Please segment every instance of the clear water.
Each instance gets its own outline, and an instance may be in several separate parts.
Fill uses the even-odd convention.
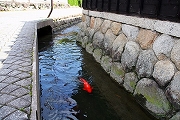
[[[91,55],[86,52],[83,48],[76,43],[76,33],[79,32],[79,28],[76,26],[73,26],[57,32],[51,36],[45,36],[39,39],[39,64],[41,91],[41,115],[43,120],[149,120],[154,118],[143,110],[135,101],[132,96],[114,82],[94,59]],[[90,94],[83,90],[83,86],[78,77],[80,76],[84,78],[91,84],[93,88],[93,92]]]

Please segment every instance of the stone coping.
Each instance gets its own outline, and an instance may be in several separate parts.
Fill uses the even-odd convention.
[[[118,22],[124,23],[135,26],[143,28],[153,30],[151,31],[155,31],[166,34],[176,37],[180,37],[180,23],[177,23],[168,21],[164,21],[152,19],[146,18],[142,18],[134,16],[129,16],[117,14],[114,13],[102,12],[87,10],[83,10],[83,14],[85,14],[89,16],[97,17],[107,19]]]

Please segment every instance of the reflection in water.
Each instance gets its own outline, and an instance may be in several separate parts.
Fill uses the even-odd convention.
[[[75,119],[84,120],[136,120],[153,119],[149,114],[144,113],[140,106],[136,103],[132,97],[116,84],[113,81],[105,72],[101,67],[94,59],[91,55],[84,51],[81,47],[76,44],[76,33],[74,33],[79,31],[77,26],[73,26],[58,32],[51,36],[47,36],[38,40],[43,42],[43,46],[39,46],[39,68],[40,74],[41,94],[41,98],[42,118],[45,120],[77,120]],[[83,85],[78,78],[79,76],[85,78],[93,87],[93,92],[89,94],[85,91],[83,91]],[[48,39],[53,41],[48,42],[42,39]]]

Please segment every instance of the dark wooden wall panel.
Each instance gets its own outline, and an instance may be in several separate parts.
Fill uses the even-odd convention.
[[[118,9],[118,0],[111,0],[110,3],[110,12],[117,13]]]
[[[163,18],[169,18],[167,17],[172,18],[170,17],[175,18],[179,18],[179,13],[180,15],[179,11],[180,7],[180,0],[162,0],[160,11],[160,17]]]
[[[110,12],[119,14],[132,15],[133,15],[152,18],[169,20],[171,21],[180,22],[180,0],[83,0],[83,8],[86,9],[98,11],[102,12]]]
[[[129,7],[129,13],[138,14],[140,14],[141,10],[141,3],[142,5],[141,0],[130,0]]]
[[[142,12],[141,10],[142,15],[152,16],[153,17],[157,17],[157,16],[159,13],[160,2],[162,1],[159,0],[144,0],[142,4]]]
[[[97,0],[97,9],[98,11],[102,11],[103,9],[102,10],[103,4],[103,0]]]
[[[129,9],[129,0],[119,0],[118,7],[118,12],[116,13],[123,13],[127,14]]]
[[[92,0],[91,3],[91,10],[97,10],[97,0]]]
[[[82,3],[82,5],[83,9],[87,9],[87,0],[83,0]]]
[[[103,0],[103,11],[108,12],[109,12],[110,2],[110,0]]]
[[[91,0],[86,0],[87,2],[87,9],[91,10]]]

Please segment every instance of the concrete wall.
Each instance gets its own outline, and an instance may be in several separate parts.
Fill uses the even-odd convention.
[[[173,120],[174,119],[180,119],[180,52],[180,24],[166,21],[163,21],[145,18],[141,18],[116,14],[112,13],[100,12],[87,10],[83,10],[83,14],[82,21],[79,25],[81,29],[81,31],[78,36],[78,40],[87,51],[93,55],[97,62],[99,62],[105,71],[118,83],[122,86],[133,95],[142,106],[155,116],[160,119],[164,118]]]
[[[39,2],[37,3],[42,2],[40,3],[45,2],[49,2],[50,4],[51,0],[0,0],[0,1],[4,1],[15,2],[27,2],[36,3]],[[55,2],[66,3],[67,5],[68,1],[69,0],[53,0],[53,2]]]
[[[15,1],[13,3],[12,0],[6,1],[2,1],[0,0],[0,11],[15,11],[20,10],[18,11],[22,10],[20,11],[24,10],[28,10],[37,9],[37,10],[42,9],[50,9],[51,7],[50,1],[44,1],[40,0],[36,1],[37,0],[31,0],[29,1],[31,2],[27,2],[30,0],[13,0]],[[63,0],[65,1],[57,2],[59,1],[54,2],[56,1],[52,2],[54,3],[54,9],[64,8],[65,7],[69,7],[68,3],[66,2],[68,1]]]

